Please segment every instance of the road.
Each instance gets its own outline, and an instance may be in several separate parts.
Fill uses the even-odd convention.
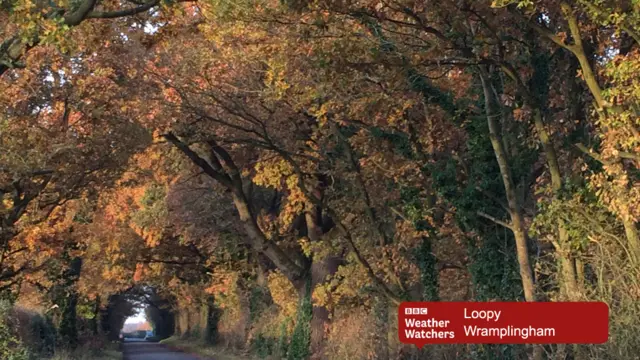
[[[123,345],[123,354],[124,360],[201,360],[201,358],[172,350],[161,344],[135,339],[126,339]]]

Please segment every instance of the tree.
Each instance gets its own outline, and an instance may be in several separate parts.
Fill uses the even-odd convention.
[[[57,260],[63,254],[60,241],[81,201],[92,205],[93,221],[80,228],[87,233],[79,291],[107,297],[98,288],[121,291],[143,282],[171,302],[177,333],[190,333],[196,307],[222,306],[230,297],[248,295],[267,284],[271,299],[291,318],[297,310],[295,330],[284,324],[283,336],[291,336],[288,357],[318,355],[341,350],[325,332],[342,309],[357,307],[375,314],[374,350],[380,358],[393,357],[393,343],[383,336],[393,329],[393,305],[405,300],[604,300],[610,304],[616,341],[607,347],[543,346],[556,357],[606,357],[609,353],[633,355],[638,346],[626,335],[637,314],[638,234],[638,141],[637,122],[638,18],[633,4],[611,1],[496,1],[286,2],[250,0],[232,2],[206,2],[180,8],[184,11],[149,17],[125,17],[112,23],[83,21],[74,31],[87,35],[74,42],[75,56],[59,55],[46,45],[31,50],[28,56],[43,67],[5,74],[7,97],[6,146],[12,150],[3,156],[6,236],[7,287],[17,287],[21,272],[41,270],[31,252],[16,247],[21,236],[48,249]],[[477,356],[512,358],[524,357],[522,346],[478,346]],[[53,158],[58,143],[92,149],[91,153],[75,150]],[[102,177],[77,178],[90,161],[101,164],[95,171]],[[84,125],[53,130],[52,123],[75,124],[72,119]],[[41,231],[45,218],[55,225],[55,231]],[[31,130],[34,124],[47,129],[47,137]],[[427,349],[422,355],[438,359],[437,349]],[[132,159],[135,144],[147,149]],[[534,347],[534,359],[542,358],[542,346]]]
[[[2,144],[4,151],[0,160],[2,207],[2,229],[0,233],[0,274],[1,288],[6,290],[16,284],[22,273],[39,269],[38,261],[34,262],[33,252],[38,248],[43,258],[60,248],[52,235],[73,221],[67,214],[73,199],[93,199],[116,179],[122,167],[133,153],[145,147],[148,136],[142,128],[131,122],[122,114],[108,109],[121,108],[128,101],[125,94],[120,93],[111,73],[103,67],[104,63],[79,60],[72,64],[62,64],[63,58],[55,57],[43,61],[39,69],[27,70],[16,80],[5,78],[2,102],[5,109],[2,125]],[[122,130],[132,137],[118,137]],[[52,243],[44,241],[48,236]]]
[[[65,42],[65,37],[72,29],[92,19],[122,19],[126,22],[130,22],[136,15],[148,13],[165,6],[160,0],[140,1],[129,1],[122,3],[112,3],[89,0],[64,4],[56,4],[42,1],[24,0],[12,0],[3,3],[0,14],[7,22],[3,39],[0,46],[0,76],[4,75],[9,69],[22,68],[26,66],[23,61],[25,54],[38,45]],[[90,27],[85,35],[93,41],[97,40],[91,33]]]

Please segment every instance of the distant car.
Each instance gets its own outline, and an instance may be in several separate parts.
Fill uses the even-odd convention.
[[[154,337],[153,331],[151,330],[147,331],[146,334],[145,339],[148,339]]]

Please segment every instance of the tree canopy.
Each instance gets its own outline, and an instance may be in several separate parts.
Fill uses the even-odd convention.
[[[633,359],[640,347],[635,335],[640,314],[640,240],[637,229],[640,216],[640,3],[620,0],[368,1],[241,0],[237,1],[40,1],[3,1],[0,16],[4,29],[0,46],[0,103],[4,109],[0,124],[0,217],[0,293],[18,301],[30,293],[40,294],[36,303],[49,304],[72,298],[88,306],[143,285],[153,288],[153,298],[164,305],[147,311],[177,332],[194,334],[192,310],[202,306],[207,340],[246,345],[279,340],[258,350],[291,358],[410,358],[411,353],[445,359],[463,351],[467,359],[520,359],[528,352],[537,360],[549,354],[559,358]],[[453,301],[605,301],[611,310],[611,342],[600,346],[489,346],[410,349],[397,344],[395,307],[402,301]],[[372,331],[351,337],[344,324],[361,311],[376,323]],[[167,307],[177,315],[175,323],[164,318]],[[259,314],[273,314],[273,323],[259,318]]]

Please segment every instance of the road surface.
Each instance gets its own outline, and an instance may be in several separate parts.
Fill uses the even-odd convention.
[[[123,356],[124,360],[201,360],[201,358],[172,350],[161,344],[135,339],[126,339],[123,344]]]

